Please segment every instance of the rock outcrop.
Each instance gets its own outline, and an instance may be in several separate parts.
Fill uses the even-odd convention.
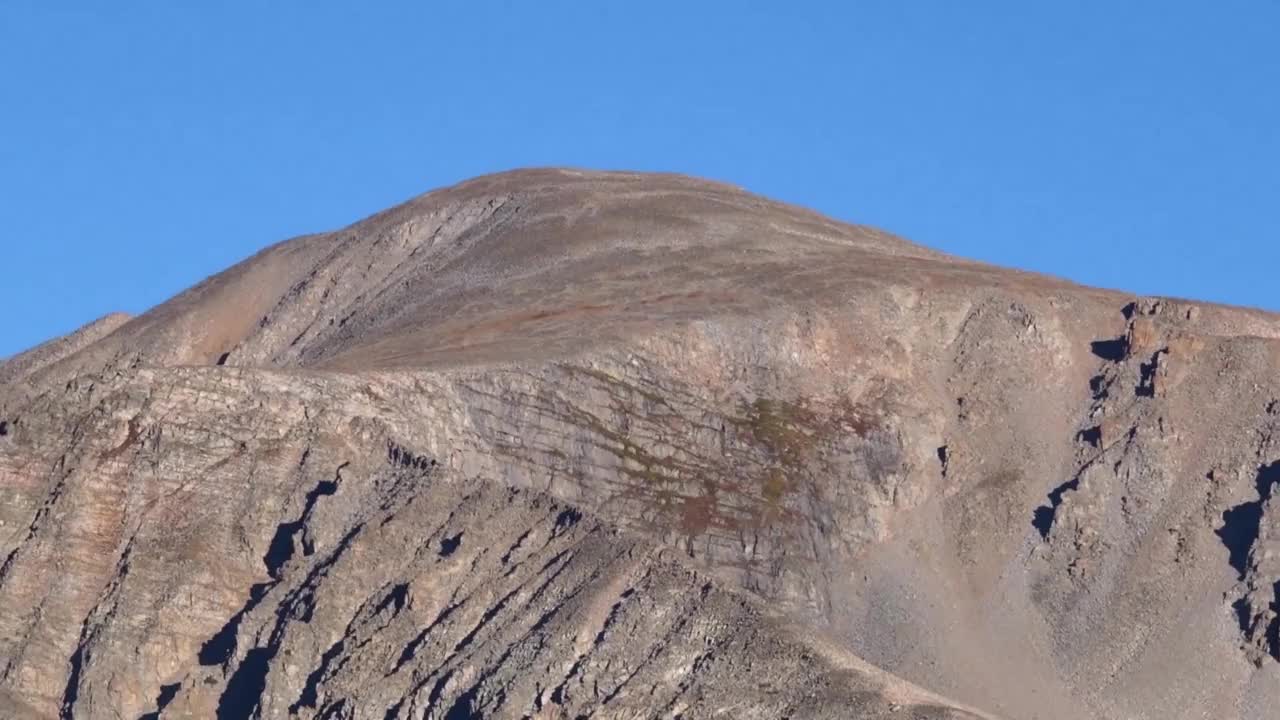
[[[495,175],[434,192],[343,230],[283,242],[136,318],[117,316],[0,365],[0,714],[7,717],[624,718],[776,717],[1263,718],[1280,700],[1280,439],[1280,319],[1262,312],[1107,292],[949,257],[868,228],[849,226],[725,186],[674,176],[544,170]]]

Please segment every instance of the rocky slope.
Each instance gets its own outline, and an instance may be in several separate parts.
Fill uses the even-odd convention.
[[[0,714],[7,717],[636,718],[758,717],[1265,718],[1280,700],[1280,458],[1280,319],[1263,313],[1092,289],[943,256],[868,228],[849,226],[717,184],[673,176],[543,170],[500,174],[431,193],[343,230],[281,243],[137,318],[114,316],[0,365]]]

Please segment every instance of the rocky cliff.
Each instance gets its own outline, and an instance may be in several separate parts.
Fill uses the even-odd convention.
[[[1280,695],[1280,389],[1280,319],[1265,313],[1099,290],[947,257],[869,228],[851,226],[717,184],[674,176],[544,170],[499,174],[433,192],[340,231],[278,244],[135,319],[117,314],[0,365],[0,716],[87,718],[703,718],[1268,718]]]

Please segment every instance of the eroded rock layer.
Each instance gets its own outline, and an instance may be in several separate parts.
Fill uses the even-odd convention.
[[[283,242],[137,318],[114,316],[0,366],[0,714],[17,717],[628,718],[760,717],[1261,718],[1280,700],[1280,521],[1278,321],[1265,313],[1103,291],[946,257],[868,228],[849,226],[719,185],[680,177],[548,170],[505,173],[431,193],[341,231]]]

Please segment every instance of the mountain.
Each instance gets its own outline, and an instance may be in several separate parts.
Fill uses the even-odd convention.
[[[136,318],[116,314],[0,365],[0,717],[433,718],[1264,718],[1280,697],[1280,404],[1280,318],[1257,311],[1107,291],[950,257],[867,227],[851,226],[716,183],[670,175],[524,169],[437,190],[336,232],[300,237],[271,247]]]

